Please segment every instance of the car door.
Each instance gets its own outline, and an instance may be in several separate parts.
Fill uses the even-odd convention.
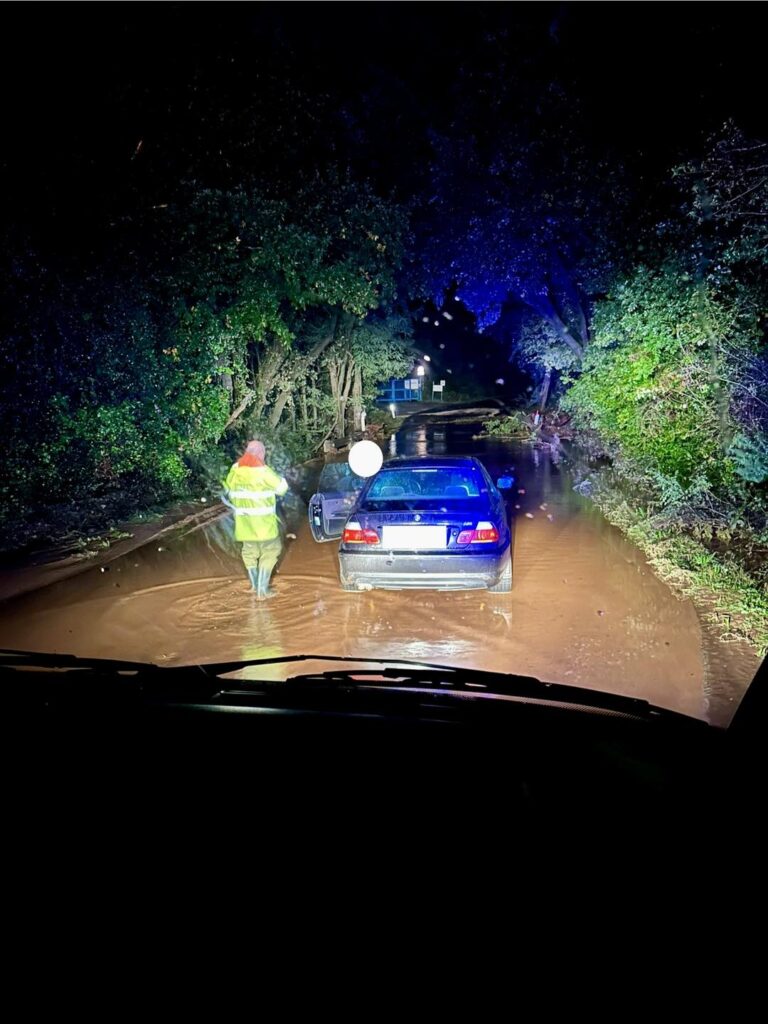
[[[509,503],[510,497],[506,496],[507,492],[500,491],[487,469],[481,465],[482,474],[486,482],[493,512],[505,529],[508,528],[510,515]],[[509,482],[510,488],[515,478],[508,474],[501,478],[505,483]]]
[[[347,463],[330,463],[324,467],[319,480],[317,492],[310,498],[308,506],[308,516],[311,533],[315,541],[324,542],[340,538],[347,520],[365,481],[354,473]]]

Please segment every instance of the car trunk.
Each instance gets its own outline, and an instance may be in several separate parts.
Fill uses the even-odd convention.
[[[467,550],[456,544],[456,540],[462,529],[472,529],[477,524],[477,517],[463,509],[455,512],[424,512],[418,520],[419,513],[407,512],[361,513],[355,517],[364,529],[370,527],[376,529],[381,539],[381,551],[455,551]]]

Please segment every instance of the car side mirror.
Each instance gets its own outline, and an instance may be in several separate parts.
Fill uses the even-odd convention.
[[[499,490],[512,490],[514,483],[514,477],[510,476],[502,476],[496,481],[496,485]]]

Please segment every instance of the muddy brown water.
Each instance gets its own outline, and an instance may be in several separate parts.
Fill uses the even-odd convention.
[[[499,440],[472,440],[477,424],[427,421],[407,423],[390,442],[389,454],[477,454],[496,476],[513,466],[518,488],[511,501],[514,533],[512,593],[499,595],[486,592],[376,591],[349,595],[338,588],[337,543],[315,544],[303,517],[294,528],[296,539],[288,541],[275,581],[278,597],[258,603],[249,590],[228,518],[177,532],[102,566],[9,601],[0,610],[0,646],[172,664],[268,657],[300,653],[424,661],[523,674],[633,696],[720,724],[727,723],[760,662],[748,644],[722,644],[703,623],[692,602],[678,597],[653,574],[642,553],[609,524],[589,500],[574,491],[568,468],[545,452]]]

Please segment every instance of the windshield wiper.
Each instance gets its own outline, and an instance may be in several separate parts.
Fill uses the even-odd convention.
[[[316,695],[361,689],[372,690],[495,696],[598,709],[645,719],[662,717],[699,723],[697,719],[658,707],[642,699],[565,684],[545,682],[534,677],[461,667],[427,663],[411,660],[316,654],[301,654],[213,663],[167,666],[124,660],[85,658],[65,654],[0,650],[0,669],[29,669],[74,670],[74,679],[119,675],[120,682],[147,687],[156,697],[166,693],[183,698],[185,691],[214,700],[235,692],[244,698],[251,692],[264,691],[265,687],[288,694],[311,693]],[[340,668],[296,675],[284,680],[221,678],[248,668],[306,662],[317,662],[380,666],[376,668]],[[73,676],[67,671],[62,674],[71,680]]]
[[[346,658],[341,660],[385,664],[381,669],[338,669],[289,677],[282,686],[315,688],[323,686],[333,689],[354,688],[379,689],[389,692],[397,690],[435,694],[456,694],[479,697],[483,696],[597,709],[638,718],[662,717],[697,721],[679,713],[655,706],[646,700],[569,685],[542,681],[535,677],[458,667],[401,661],[396,663],[407,667],[399,668],[380,659]],[[321,660],[315,656],[309,656],[314,660]]]

